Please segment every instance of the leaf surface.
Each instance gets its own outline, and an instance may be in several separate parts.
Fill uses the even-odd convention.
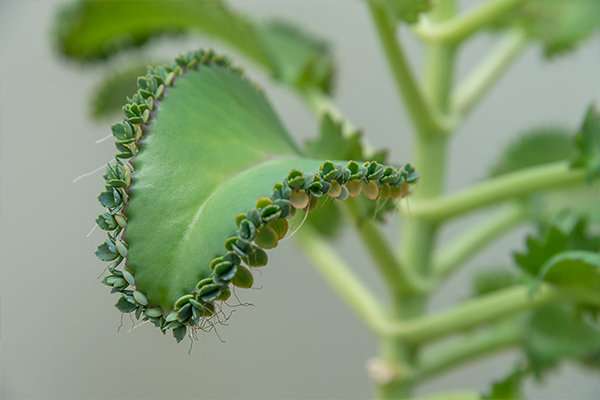
[[[112,127],[119,153],[115,164],[109,164],[105,175],[106,187],[98,199],[107,210],[98,220],[101,228],[109,232],[107,240],[95,252],[101,260],[114,262],[109,268],[111,275],[102,281],[123,296],[117,305],[119,309],[135,310],[136,317],[148,319],[163,330],[172,329],[178,342],[185,334],[185,327],[202,325],[202,318],[215,312],[214,301],[225,300],[231,293],[229,284],[247,287],[253,283],[250,269],[267,265],[267,249],[275,247],[288,230],[287,216],[299,219],[316,204],[319,198],[345,200],[349,195],[348,185],[354,190],[364,185],[399,197],[418,176],[409,164],[401,168],[383,166],[376,162],[327,162],[303,157],[287,133],[262,92],[225,59],[211,52],[197,51],[180,57],[170,66],[151,68],[145,76],[138,79],[138,90],[123,108],[126,119]],[[125,269],[115,269],[124,259]]]

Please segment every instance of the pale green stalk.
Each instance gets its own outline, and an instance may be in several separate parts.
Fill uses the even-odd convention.
[[[479,63],[452,95],[452,109],[453,113],[463,117],[469,113],[472,109],[494,85],[513,62],[523,51],[527,43],[527,36],[522,30],[516,30],[509,32],[496,48],[492,49],[490,53]]]
[[[430,379],[442,373],[448,372],[450,368],[454,368],[482,357],[487,357],[494,353],[519,345],[525,340],[525,331],[520,323],[510,323],[482,331],[466,335],[457,340],[443,346],[424,353],[420,360],[418,368],[414,370],[411,378],[416,381],[420,381]]]
[[[428,41],[439,41],[457,44],[473,34],[509,12],[525,1],[523,0],[487,0],[470,10],[462,14],[438,23],[433,23],[423,18],[415,28],[415,31],[424,39]]]
[[[432,315],[417,318],[396,323],[386,329],[386,334],[400,338],[406,342],[417,344],[433,340],[480,325],[492,322],[520,312],[540,307],[558,301],[576,301],[600,306],[600,297],[595,293],[580,291],[572,291],[556,288],[546,284],[542,285],[539,290],[532,295],[530,286],[524,284],[504,289],[466,301],[449,310]]]
[[[316,231],[308,226],[305,226],[295,234],[296,241],[301,247],[316,269],[348,306],[376,333],[386,329],[387,323],[382,306],[372,294],[362,283],[359,279],[355,277],[345,264],[331,248],[329,242]]]
[[[585,177],[585,171],[581,169],[571,169],[569,162],[561,161],[538,166],[532,167],[490,179],[454,194],[436,198],[416,201],[411,206],[410,212],[413,218],[423,218],[433,221],[441,221],[480,209],[480,208],[511,199],[518,199],[541,191],[559,188],[566,186],[583,182]]]
[[[467,231],[453,240],[442,249],[434,253],[433,262],[433,272],[437,279],[442,280],[451,274],[473,255],[487,245],[491,243],[504,233],[525,221],[529,214],[526,205],[520,202],[509,204],[509,205],[476,226],[467,228]]]
[[[441,115],[436,112],[427,101],[417,84],[400,44],[396,38],[396,25],[392,23],[384,8],[375,0],[367,0],[368,5],[382,46],[384,51],[397,88],[412,121],[417,130],[423,134],[446,130],[447,121],[443,121]]]

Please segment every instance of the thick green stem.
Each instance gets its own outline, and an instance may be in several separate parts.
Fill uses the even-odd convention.
[[[427,103],[426,99],[418,86],[413,74],[407,61],[400,44],[396,38],[396,26],[391,23],[390,17],[386,14],[386,10],[375,0],[369,0],[367,1],[382,46],[384,51],[399,93],[400,93],[410,117],[417,130],[422,134],[429,134],[433,132],[443,131],[447,129],[447,121],[443,121],[441,115]]]
[[[595,293],[581,291],[574,291],[556,288],[550,285],[544,284],[535,294],[531,294],[531,289],[529,285],[520,285],[501,290],[466,301],[450,310],[429,316],[422,317],[400,323],[396,323],[389,327],[387,334],[401,339],[408,343],[417,344],[429,341],[471,328],[480,325],[501,319],[519,312],[539,307],[557,301],[570,301],[600,305],[600,297]]]
[[[326,239],[306,225],[295,236],[297,243],[304,249],[305,253],[317,270],[343,300],[374,332],[379,333],[386,328],[387,321],[382,312],[383,308],[367,288],[351,272],[345,264],[331,248]]]
[[[581,169],[571,169],[569,162],[557,162],[529,168],[488,180],[455,194],[437,198],[418,201],[411,205],[410,215],[415,218],[424,218],[436,222],[451,218],[468,212],[472,212],[481,208],[510,199],[517,199],[541,191],[562,187],[583,182],[585,177],[585,171]]]
[[[466,335],[465,336],[442,347],[424,353],[420,361],[418,369],[413,372],[412,377],[415,381],[419,381],[429,379],[442,373],[448,372],[450,368],[455,368],[466,363],[482,357],[486,357],[494,353],[517,345],[523,342],[525,334],[522,324],[510,322],[484,331]]]
[[[415,30],[423,39],[430,41],[441,41],[456,44],[472,35],[475,32],[501,17],[522,3],[525,0],[488,0],[463,14],[439,23],[432,23],[423,18]]]
[[[487,245],[491,243],[501,235],[512,228],[523,222],[528,217],[528,210],[524,203],[517,202],[507,206],[478,225],[474,227],[469,227],[467,232],[453,240],[441,250],[434,254],[433,269],[437,279],[442,280],[446,277],[451,274],[473,255]]]
[[[527,35],[522,31],[519,30],[508,33],[501,43],[487,55],[468,77],[456,90],[452,97],[452,109],[454,113],[462,117],[469,113],[472,109],[479,101],[488,92],[517,57],[521,54],[527,43]]]
[[[361,216],[359,206],[355,199],[350,198],[345,201],[344,208],[355,222],[356,228],[363,242],[376,264],[383,277],[385,282],[394,298],[415,293],[422,293],[429,289],[429,284],[419,276],[412,274],[401,266],[400,260],[394,253],[379,229],[372,221]]]
[[[378,30],[400,90],[404,98],[413,120],[420,120],[414,116],[430,119],[430,123],[417,123],[416,148],[414,162],[421,176],[419,184],[414,196],[418,199],[425,199],[439,196],[444,190],[444,177],[447,149],[447,134],[449,127],[435,122],[439,115],[447,115],[449,94],[452,82],[454,59],[454,49],[444,44],[431,43],[427,46],[424,97],[409,74],[407,80],[407,67],[394,36],[394,30],[385,25],[389,20],[378,15],[374,3],[370,2],[371,7]],[[407,274],[428,278],[431,262],[431,254],[436,234],[436,226],[426,219],[415,218],[407,220],[404,226],[405,230],[401,246],[403,266]],[[401,337],[382,339],[381,354],[382,360],[395,364],[406,364],[410,370],[416,362],[419,350],[418,346],[405,342]],[[390,317],[394,323],[403,326],[403,321],[416,319],[424,313],[426,302],[426,296],[421,294],[396,296],[390,310]],[[379,387],[379,398],[384,399],[393,399],[410,397],[413,389],[413,382],[398,379]],[[449,0],[442,2],[438,2],[432,13],[435,21],[440,22],[454,16],[455,8],[454,0]],[[406,81],[411,82],[413,90],[407,90]],[[411,91],[419,93],[417,98]],[[421,104],[423,108],[415,106]]]

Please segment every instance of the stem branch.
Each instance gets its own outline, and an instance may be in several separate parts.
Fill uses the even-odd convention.
[[[485,246],[491,243],[501,235],[525,220],[528,215],[528,211],[525,205],[520,202],[516,202],[509,205],[505,208],[487,219],[475,227],[470,227],[467,232],[455,239],[441,250],[437,251],[434,255],[433,267],[434,273],[439,280],[443,279],[452,273],[474,254]]]
[[[387,333],[401,338],[405,341],[412,343],[421,343],[435,339],[476,326],[494,321],[519,312],[539,307],[557,301],[571,300],[593,304],[600,304],[600,299],[596,293],[592,293],[555,288],[547,284],[542,285],[539,291],[531,296],[529,285],[524,284],[504,289],[466,301],[454,308],[440,313],[415,319],[411,321],[405,321],[388,327]]]
[[[396,31],[387,14],[385,9],[374,0],[367,1],[382,46],[383,48],[399,93],[401,93],[405,106],[414,125],[419,133],[424,134],[430,134],[434,132],[439,132],[447,130],[447,124],[441,121],[441,116],[428,104],[426,99],[418,86],[398,40],[396,38]]]
[[[345,264],[330,247],[326,239],[306,225],[302,230],[298,231],[295,236],[297,242],[302,248],[317,270],[349,307],[375,332],[380,333],[386,324],[386,318],[382,312],[383,308],[367,288],[353,275]]]
[[[541,191],[583,182],[586,172],[582,169],[572,169],[568,162],[561,161],[525,169],[498,177],[473,186],[458,193],[433,199],[425,199],[410,205],[412,217],[425,218],[435,222],[447,219],[491,205],[509,199],[517,199]]]
[[[504,15],[523,2],[523,0],[488,0],[465,13],[439,23],[432,23],[422,18],[415,30],[423,39],[430,41],[441,41],[456,44],[470,36],[475,32]]]
[[[523,31],[519,30],[508,33],[498,46],[489,53],[475,68],[461,85],[456,90],[452,97],[452,111],[458,115],[464,116],[470,112],[471,110],[493,86],[512,63],[523,51],[527,42],[527,37]]]

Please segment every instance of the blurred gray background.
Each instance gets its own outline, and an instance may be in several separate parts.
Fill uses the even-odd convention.
[[[88,98],[103,69],[99,67],[81,68],[60,58],[51,45],[50,25],[59,2],[51,1],[0,1],[0,74],[1,180],[0,206],[1,290],[1,397],[11,398],[369,398],[374,390],[365,370],[365,361],[378,353],[374,338],[320,279],[290,240],[272,253],[270,264],[257,279],[260,290],[245,291],[242,298],[256,306],[236,310],[228,327],[220,328],[223,344],[211,333],[200,339],[188,356],[189,341],[179,344],[147,325],[129,333],[130,319],[125,317],[119,334],[120,314],[113,306],[116,300],[96,279],[105,266],[92,255],[103,234],[85,237],[100,209],[95,198],[102,186],[101,173],[73,185],[72,178],[106,163],[114,152],[112,143],[93,144],[108,133],[111,122],[95,123],[88,116]],[[568,57],[544,63],[536,46],[522,56],[466,122],[453,143],[448,168],[448,189],[454,191],[484,177],[490,164],[504,146],[526,128],[555,123],[575,128],[589,102],[599,97],[599,39],[594,38]],[[391,147],[391,159],[399,163],[410,159],[411,128],[399,101],[363,2],[347,0],[237,0],[230,3],[256,18],[283,17],[331,41],[338,64],[336,100],[342,110],[365,131],[375,148]],[[469,273],[485,266],[510,263],[510,251],[520,248],[525,227],[484,252],[441,289],[431,304],[431,310],[438,310],[469,295]],[[544,384],[527,383],[529,398],[600,398],[600,379],[587,370],[565,364]],[[465,366],[423,386],[420,395],[448,389],[487,388],[489,381],[504,376],[518,356],[510,352],[494,359]],[[305,106],[286,89],[275,85],[240,57],[235,57],[263,87],[289,129],[299,141],[315,135],[317,123]],[[382,294],[382,286],[350,230],[335,244],[366,282]],[[146,55],[170,58],[188,49],[210,46],[227,51],[223,46],[196,36],[181,40],[159,40]],[[496,40],[485,35],[471,41],[461,53],[456,76],[458,81]],[[420,46],[409,38],[406,48],[417,72],[421,63]],[[440,242],[466,226],[465,220],[444,230]],[[385,228],[396,241],[394,217]]]

